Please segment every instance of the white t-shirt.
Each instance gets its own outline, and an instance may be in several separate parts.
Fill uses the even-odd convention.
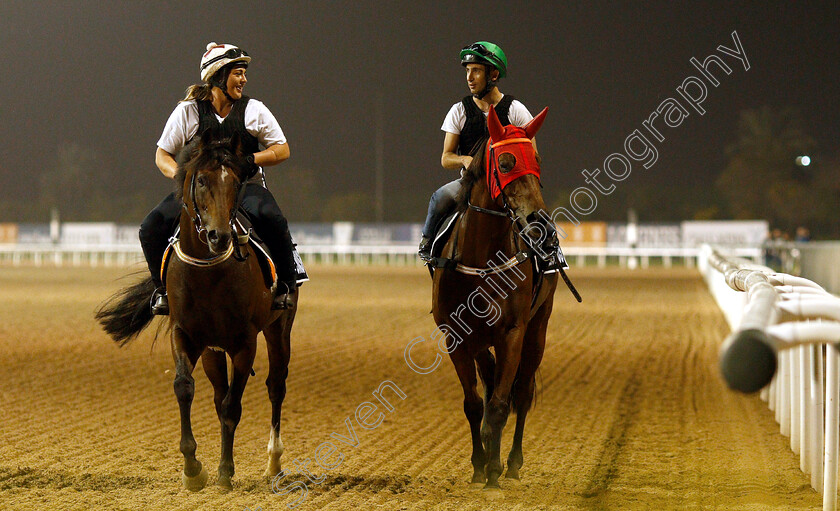
[[[176,155],[197,132],[199,121],[198,110],[195,99],[179,103],[168,119],[157,145],[159,147],[170,154]],[[246,107],[244,115],[244,121],[246,129],[250,134],[256,137],[262,147],[269,147],[276,144],[285,144],[287,140],[275,117],[262,102],[251,98]],[[222,123],[225,119],[216,114],[217,119]]]
[[[465,107],[461,101],[451,107],[445,118],[441,127],[442,131],[459,135],[463,129],[466,119]],[[511,124],[520,127],[524,126],[534,118],[524,105],[515,98],[512,102],[508,111],[508,118]],[[489,113],[485,112],[485,118]]]

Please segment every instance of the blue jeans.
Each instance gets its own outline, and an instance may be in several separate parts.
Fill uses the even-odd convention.
[[[439,223],[453,210],[456,204],[456,197],[462,186],[462,180],[458,179],[447,184],[441,187],[432,194],[430,201],[426,220],[422,232],[423,236],[430,238],[434,235]]]

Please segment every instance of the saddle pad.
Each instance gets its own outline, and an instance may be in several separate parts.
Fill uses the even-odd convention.
[[[462,213],[458,211],[455,211],[448,216],[439,224],[438,229],[433,239],[431,253],[432,257],[441,257],[444,248],[452,232],[458,218]]]

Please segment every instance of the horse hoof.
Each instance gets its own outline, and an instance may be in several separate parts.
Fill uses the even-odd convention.
[[[263,474],[263,479],[270,483],[279,475],[283,473],[282,470],[272,471],[274,470],[266,469]]]
[[[469,489],[479,490],[484,488],[484,483],[482,482],[473,482],[469,484]]]
[[[183,471],[182,474],[182,483],[184,487],[190,491],[196,492],[202,490],[206,485],[208,478],[208,474],[203,465],[198,475],[191,477],[187,476]]]
[[[501,489],[497,486],[495,487],[491,487],[485,486],[482,491],[482,495],[483,495],[485,499],[492,500],[501,500],[504,498],[504,494]]]
[[[519,475],[519,471],[517,470],[508,469],[505,474],[505,476],[506,480],[519,482],[520,477]]]
[[[227,477],[220,477],[217,482],[217,484],[222,490],[229,491],[233,489],[231,478]]]
[[[519,478],[518,477],[514,478],[507,476],[506,475],[505,484],[515,488],[521,487],[523,484]]]

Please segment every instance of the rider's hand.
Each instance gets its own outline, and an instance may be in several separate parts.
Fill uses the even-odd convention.
[[[254,154],[250,154],[245,158],[246,162],[247,178],[249,179],[256,175],[260,168],[255,164]]]
[[[466,155],[465,155],[461,157],[462,163],[464,168],[469,168],[470,164],[471,164],[473,159],[472,156]]]

